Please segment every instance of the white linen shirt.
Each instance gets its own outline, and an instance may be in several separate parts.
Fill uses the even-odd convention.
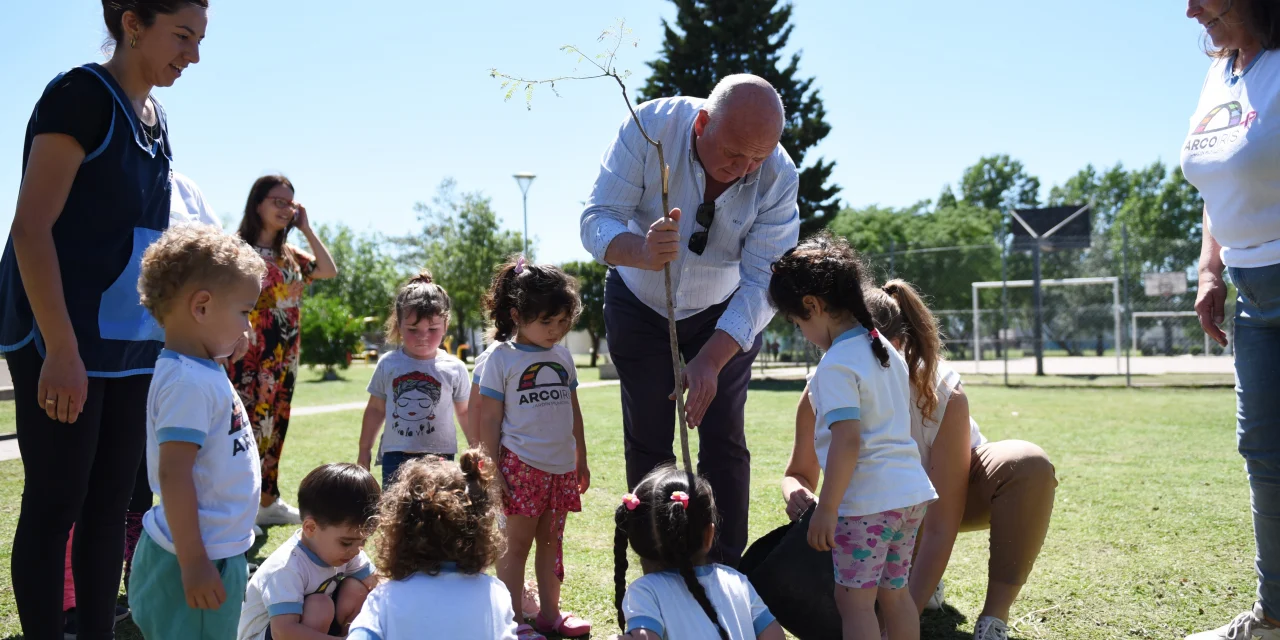
[[[682,211],[680,226],[681,247],[677,259],[671,263],[672,289],[677,320],[686,318],[733,297],[716,326],[733,337],[745,352],[775,314],[766,296],[773,262],[797,243],[799,231],[798,170],[780,144],[758,169],[730,187],[715,200],[716,210],[706,249],[701,257],[688,250],[688,239],[703,227],[697,224],[695,212],[704,199],[706,177],[694,149],[693,123],[706,100],[698,98],[680,97],[654,100],[638,106],[636,112],[650,138],[662,142],[666,161],[669,167],[669,205]],[[602,159],[600,172],[579,223],[582,245],[602,264],[609,244],[619,235],[630,232],[644,237],[650,225],[662,217],[661,170],[656,149],[646,142],[630,115]],[[618,266],[619,275],[636,297],[659,314],[666,315],[665,288],[663,272]]]

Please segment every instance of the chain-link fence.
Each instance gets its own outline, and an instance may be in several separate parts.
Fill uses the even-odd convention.
[[[1200,250],[1200,239],[1127,238],[1120,228],[1092,237],[1086,249],[1044,250],[1040,257],[1040,303],[1036,303],[1034,255],[1004,249],[999,241],[981,245],[896,247],[890,253],[863,255],[878,283],[898,277],[917,286],[938,319],[949,361],[970,382],[1040,385],[1225,386],[1233,383],[1232,341],[1235,291],[1229,282],[1224,330],[1229,340],[1226,348],[1207,339],[1193,310],[1196,293],[1195,268]],[[765,366],[812,364],[820,357],[796,330],[776,324],[766,336]],[[772,342],[777,345],[776,353],[767,351]]]

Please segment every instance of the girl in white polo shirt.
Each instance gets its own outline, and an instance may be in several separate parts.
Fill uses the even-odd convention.
[[[862,292],[863,275],[857,257],[846,241],[823,232],[803,242],[774,263],[769,293],[775,307],[799,327],[809,342],[826,351],[810,383],[810,399],[818,418],[815,431],[815,450],[824,472],[817,508],[809,524],[808,541],[815,549],[832,552],[836,584],[835,597],[842,620],[844,638],[874,640],[880,637],[875,611],[877,600],[890,639],[919,639],[919,617],[906,585],[916,536],[927,504],[938,497],[920,461],[919,451],[911,436],[910,385],[906,362],[875,329]]]

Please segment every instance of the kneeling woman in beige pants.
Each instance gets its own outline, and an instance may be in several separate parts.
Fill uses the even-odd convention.
[[[894,279],[881,288],[864,292],[878,330],[900,350],[912,371],[912,434],[939,499],[931,504],[921,527],[908,587],[922,612],[939,586],[958,532],[990,529],[990,558],[986,602],[975,627],[974,640],[1004,640],[1010,607],[1029,576],[1048,530],[1057,482],[1054,469],[1043,450],[1029,442],[1014,440],[988,443],[971,418],[959,375],[942,361],[936,321],[910,283]],[[815,418],[806,390],[797,410],[796,444],[782,484],[788,515],[795,520],[817,501],[814,492],[819,476],[819,464],[812,446]]]

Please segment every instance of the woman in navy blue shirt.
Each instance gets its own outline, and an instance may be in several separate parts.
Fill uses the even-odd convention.
[[[73,554],[79,638],[111,638],[123,553],[123,518],[144,447],[146,399],[151,373],[163,341],[162,330],[138,302],[137,283],[141,252],[167,227],[170,203],[170,149],[164,112],[150,93],[155,86],[171,86],[189,65],[199,61],[199,48],[207,23],[207,0],[103,0],[104,19],[116,49],[106,64],[89,64],[60,75],[45,88],[28,123],[24,146],[23,179],[10,236],[0,260],[0,351],[5,353],[15,388],[17,432],[26,475],[21,510],[12,550],[12,586],[25,637],[32,640],[62,639],[62,558],[71,524],[78,524]]]

